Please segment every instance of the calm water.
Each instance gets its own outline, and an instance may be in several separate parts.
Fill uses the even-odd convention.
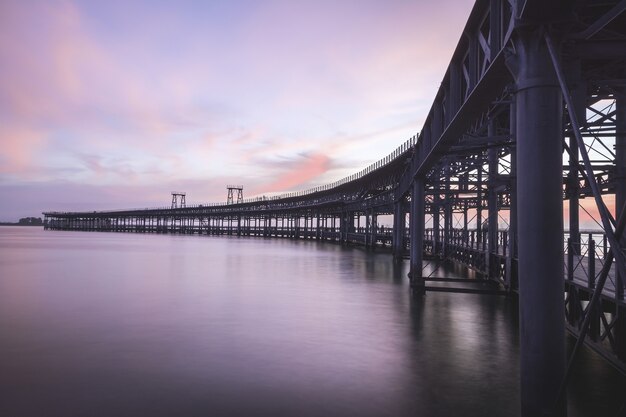
[[[38,228],[0,227],[0,416],[385,416],[518,416],[518,344],[515,303],[501,296],[431,293],[421,300],[410,299],[406,276],[408,265],[395,266],[389,255],[313,242],[240,238],[44,231]],[[617,416],[626,384],[623,378],[594,354],[586,350],[577,364],[577,382],[570,388],[570,416]]]

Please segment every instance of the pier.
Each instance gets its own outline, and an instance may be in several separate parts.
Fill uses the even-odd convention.
[[[583,342],[626,373],[625,239],[622,234],[626,219],[626,3],[616,1],[598,2],[478,0],[474,6],[420,133],[406,140],[397,149],[361,171],[328,185],[277,196],[233,199],[231,188],[228,203],[86,212],[45,212],[45,229],[140,233],[168,233],[310,239],[362,246],[372,250],[388,249],[398,262],[410,261],[411,288],[416,297],[434,289],[423,274],[425,258],[464,265],[477,273],[471,280],[491,283],[494,293],[519,297],[522,416],[566,415],[563,391],[570,376],[570,365]],[[601,230],[585,230],[581,225],[582,201],[593,203]],[[571,358],[566,356],[564,338],[567,330],[579,340]],[[380,216],[393,219],[392,226],[381,226]],[[614,196],[614,207],[609,206],[607,196]]]

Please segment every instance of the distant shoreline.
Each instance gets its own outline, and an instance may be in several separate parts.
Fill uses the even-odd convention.
[[[22,224],[15,222],[16,223],[6,222],[0,222],[0,226],[16,226],[35,227],[43,227],[43,224]]]

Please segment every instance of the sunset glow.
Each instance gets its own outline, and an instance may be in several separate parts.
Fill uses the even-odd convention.
[[[0,143],[0,220],[11,220],[49,210],[101,209],[168,205],[171,189],[186,190],[189,203],[224,201],[226,183],[243,183],[246,196],[302,189],[333,181],[358,171],[391,151],[419,131],[471,8],[473,1],[415,2],[406,1],[292,2],[155,2],[9,1],[0,4]],[[439,26],[444,20],[451,30]]]

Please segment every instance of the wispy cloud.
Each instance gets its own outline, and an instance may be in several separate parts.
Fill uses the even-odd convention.
[[[197,190],[202,196],[222,198],[224,181],[246,182],[246,189],[260,193],[291,190],[337,179],[383,156],[420,129],[473,1],[411,2],[402,0],[293,2],[289,1],[243,2],[94,2],[79,0],[53,0],[49,2],[7,0],[0,2],[0,174],[0,183],[32,190],[33,182],[48,184],[67,199],[92,196],[73,192],[81,186],[108,187],[126,190],[130,184],[152,190],[177,187]],[[134,192],[134,197],[144,196],[147,203],[155,200],[151,193]],[[216,186],[215,194],[199,184]],[[445,20],[451,27],[438,27]],[[41,200],[43,207],[54,202]]]
[[[268,160],[260,161],[257,163],[271,169],[269,170],[275,174],[273,180],[268,183],[261,184],[253,189],[253,193],[269,192],[268,193],[298,189],[302,189],[311,185],[310,182],[323,174],[332,168],[333,162],[329,156],[323,153],[302,153],[292,157],[280,157],[273,160]]]

